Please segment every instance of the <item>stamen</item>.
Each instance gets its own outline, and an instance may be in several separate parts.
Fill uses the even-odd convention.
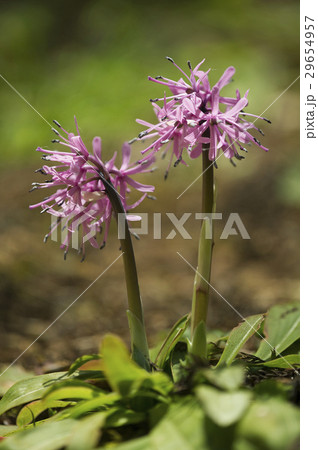
[[[54,139],[50,141],[53,143],[60,143],[60,140],[58,139]]]
[[[57,120],[53,120],[53,123],[59,127],[60,128],[62,128],[58,121]]]
[[[51,128],[52,131],[59,136],[60,136],[60,134],[55,128]]]
[[[43,169],[44,168],[40,168],[36,170],[35,169],[35,173],[40,173],[44,175],[48,175],[47,174]]]
[[[179,157],[176,161],[175,160],[174,167],[177,167],[180,162],[181,162],[182,158],[183,157]]]
[[[140,139],[147,135],[148,133],[148,131],[141,131],[143,132],[139,133],[138,138]]]
[[[169,61],[174,64],[174,60],[170,57],[166,56],[165,58]]]

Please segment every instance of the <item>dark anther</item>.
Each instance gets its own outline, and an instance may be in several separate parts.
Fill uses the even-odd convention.
[[[155,78],[156,80],[161,79],[163,79],[163,77],[161,76],[156,76]]]
[[[61,127],[61,126],[57,120],[53,120],[54,125],[55,123],[60,129]]]
[[[43,242],[46,243],[49,237],[49,234],[46,234],[44,237]]]
[[[138,240],[140,240],[140,236],[136,233],[132,231],[129,232]]]
[[[59,136],[60,136],[59,132],[55,129],[54,128],[50,129],[56,134]]]
[[[176,161],[175,160],[174,167],[177,167],[180,162],[181,162],[182,158],[183,157],[179,157]]]
[[[255,138],[253,138],[255,142],[259,145],[261,145],[261,143],[258,139],[254,137]]]
[[[103,242],[100,247],[100,251],[101,250],[106,246],[106,241],[103,241]]]
[[[169,170],[167,170],[164,175],[164,180],[167,180],[169,172],[167,171]]]
[[[85,253],[82,257],[80,262],[82,262],[80,263],[84,262],[86,254],[85,256]]]
[[[34,186],[28,191],[31,192],[37,189],[38,187],[39,186]]]
[[[47,174],[43,169],[44,168],[40,168],[36,170],[35,169],[35,173],[40,173],[44,175],[48,175]]]
[[[218,166],[215,160],[213,162],[214,167],[217,169],[218,169]]]
[[[272,123],[270,120],[263,117],[263,120],[270,124]]]
[[[137,138],[136,137],[134,138],[129,141],[128,142],[129,146],[130,145],[137,141]]]
[[[244,152],[248,153],[247,149],[241,146],[240,145],[240,150],[244,151]]]
[[[143,132],[139,133],[138,138],[140,139],[144,137],[144,136],[148,134],[148,132],[146,131],[141,131]]]
[[[237,167],[235,163],[232,159],[230,159],[230,163],[235,167]]]
[[[40,214],[42,214],[46,212],[51,208],[49,207],[47,207],[41,211]]]
[[[54,139],[50,141],[53,143],[60,143],[60,140],[58,139]]]
[[[167,115],[163,117],[162,116],[161,121],[163,121],[167,119]]]
[[[157,98],[153,99],[149,99],[150,102],[153,103],[157,102],[160,100]]]
[[[171,140],[169,139],[164,139],[166,140],[162,140],[161,143],[161,144],[165,144],[169,142]]]
[[[187,61],[188,66],[191,71],[192,69],[191,62],[189,61]]]
[[[43,155],[41,158],[46,161],[50,161],[49,157],[47,155]]]
[[[64,260],[66,260],[67,256],[67,251],[65,251],[64,254]]]
[[[234,155],[236,159],[240,160],[245,159],[245,157],[241,155],[235,153]]]
[[[170,57],[166,56],[166,59],[174,64],[174,60]]]
[[[259,128],[258,129],[259,133],[263,136],[265,136],[264,132]]]
[[[157,200],[157,198],[156,197],[151,195],[147,195],[147,198],[153,200]]]

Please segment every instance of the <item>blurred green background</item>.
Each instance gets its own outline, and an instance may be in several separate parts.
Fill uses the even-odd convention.
[[[255,147],[250,148],[246,159],[235,169],[222,157],[217,171],[218,191],[217,209],[227,219],[229,212],[238,212],[252,239],[243,241],[238,235],[216,242],[213,264],[212,284],[243,315],[264,311],[270,304],[298,299],[298,229],[299,81],[278,98],[299,75],[299,3],[291,0],[269,1],[252,0],[219,2],[212,0],[151,2],[142,0],[66,1],[1,1],[0,28],[1,32],[0,47],[1,74],[49,122],[56,118],[69,131],[74,130],[74,114],[78,119],[83,139],[88,147],[95,134],[102,137],[105,160],[141,130],[135,119],[154,120],[150,99],[162,95],[161,87],[146,80],[148,75],[163,75],[176,79],[180,74],[164,58],[167,54],[185,69],[187,60],[191,60],[193,66],[206,57],[204,68],[212,67],[211,81],[216,82],[227,66],[234,65],[237,71],[234,82],[225,89],[231,96],[237,87],[243,92],[249,88],[249,112],[260,114],[269,107],[264,115],[272,120],[272,125],[260,124],[266,135],[261,142],[271,150],[267,153]],[[57,242],[42,243],[42,239],[50,223],[50,218],[28,209],[28,205],[42,199],[43,192],[28,193],[31,182],[41,180],[34,170],[41,166],[40,155],[34,150],[38,146],[50,148],[53,136],[47,123],[0,78],[0,139],[1,147],[0,170],[1,194],[0,299],[0,363],[10,363],[119,255],[115,228],[104,251],[90,250],[82,265],[75,251],[65,263]],[[23,356],[19,362],[29,367],[51,364],[61,365],[80,354],[96,350],[104,331],[117,332],[127,339],[127,331],[122,263],[118,260]],[[173,240],[155,241],[150,234],[135,244],[141,287],[150,339],[154,342],[159,331],[169,326],[190,308],[193,273],[177,254],[177,250],[195,266],[198,222],[190,219],[186,226],[195,238],[188,242],[178,236]],[[158,172],[143,178],[144,182],[156,184],[157,201],[144,204],[140,211],[173,212],[180,216],[184,211],[198,212],[200,203],[200,180],[177,200],[177,198],[199,173],[200,168],[196,160],[188,169],[181,165],[171,170],[168,180],[164,183],[163,176],[167,162],[158,160]],[[240,319],[220,297],[211,293],[210,326],[225,329],[236,324]],[[170,232],[169,220],[164,219],[163,236]],[[223,221],[218,227],[217,236],[221,234]],[[139,150],[134,149],[137,160]]]

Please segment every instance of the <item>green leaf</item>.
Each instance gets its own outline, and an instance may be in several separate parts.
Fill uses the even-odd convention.
[[[133,384],[137,381],[142,381],[148,377],[148,373],[132,361],[126,347],[119,337],[108,333],[103,340],[101,350],[102,360],[105,374],[108,382],[113,390],[126,397],[131,392]]]
[[[99,360],[101,357],[101,356],[97,354],[93,354],[91,355],[84,355],[76,359],[69,368],[68,375],[72,375],[75,371],[88,362],[95,360]]]
[[[299,435],[299,410],[291,404],[281,399],[272,398],[267,400],[262,399],[261,401],[257,400],[253,402],[246,414],[239,423],[237,428],[238,442],[237,449],[242,449],[249,448],[257,450],[289,450],[291,446],[297,439]]]
[[[149,436],[146,436],[126,442],[117,446],[116,445],[116,450],[151,450],[151,439]],[[96,450],[100,450],[102,449],[98,449]]]
[[[0,425],[0,436],[5,437],[3,436],[11,435],[9,434],[13,433],[18,430],[18,426],[14,425]]]
[[[67,372],[57,372],[53,373],[29,378],[20,381],[15,384],[8,390],[0,401],[0,415],[12,408],[37,399],[41,398],[43,394],[49,387],[63,379],[67,378]]]
[[[54,422],[49,422],[35,428],[31,428],[22,432],[13,435],[1,442],[0,447],[1,450],[20,450],[24,449],[41,450],[59,450],[68,444],[73,432],[78,425],[78,421],[69,420]]]
[[[198,398],[206,414],[213,422],[222,427],[230,426],[239,420],[247,409],[251,400],[252,394],[251,392],[245,391],[223,392],[208,386],[198,386],[195,391]]]
[[[137,365],[136,363],[132,361],[125,345],[119,337],[108,333],[105,337],[102,343],[101,352],[104,371],[108,382],[114,391],[123,396],[133,395],[142,388],[148,390],[153,390],[165,395],[171,390],[173,386],[170,380],[164,373],[158,372],[151,374]]]
[[[273,350],[278,355],[299,339],[300,333],[300,311],[298,302],[293,304],[283,305],[276,305],[271,308],[270,309],[265,320],[264,333],[265,331],[266,340],[262,340],[258,350],[255,355],[262,360],[266,360],[272,358]]]
[[[182,337],[185,331],[188,326],[190,318],[190,314],[187,314],[180,319],[172,328],[161,346],[157,355],[155,359],[155,363],[159,368],[163,368],[164,364],[166,360],[169,356],[171,352]]]
[[[296,354],[297,355],[288,355],[272,360],[262,363],[257,363],[256,366],[263,366],[275,368],[286,369],[293,369],[293,367],[299,367],[300,363],[300,355]]]
[[[95,448],[95,447],[99,440],[104,422],[107,414],[106,412],[99,412],[85,418],[78,422],[76,427],[74,427],[72,435],[66,450],[87,450]]]
[[[188,376],[188,371],[185,366],[185,362],[187,358],[188,354],[188,346],[186,342],[179,341],[176,345],[173,350],[170,354],[170,372],[173,378],[174,383],[177,383]]]
[[[214,369],[213,368],[203,369],[197,372],[198,376],[203,375],[206,380],[213,385],[221,389],[232,391],[237,389],[243,385],[245,379],[245,375],[243,367],[239,364],[235,364],[235,365],[227,367],[222,367]]]
[[[213,447],[209,441],[207,423],[206,425],[204,412],[198,403],[194,398],[185,398],[176,404],[172,404],[168,412],[150,434],[150,442],[149,449],[158,449],[173,450],[177,449],[188,450],[213,450]]]
[[[44,395],[43,401],[46,405],[53,401],[60,400],[72,399],[77,400],[89,400],[95,398],[99,396],[105,396],[105,391],[83,381],[75,380],[69,380],[58,383],[50,389],[45,392]]]
[[[0,380],[0,397],[4,395],[5,393],[12,385],[21,380],[35,376],[35,374],[34,373],[25,371],[21,366],[18,366],[14,365],[8,368],[7,366],[1,365],[0,372],[1,373]]]
[[[111,407],[120,400],[120,396],[116,393],[108,393],[110,394],[100,395],[96,398],[90,400],[80,401],[74,406],[65,410],[58,414],[58,418],[61,419],[68,418],[72,418],[76,419],[82,416],[95,411],[100,408],[104,408],[107,409]]]
[[[145,355],[148,355],[148,349],[147,344],[145,338],[145,332],[144,325],[140,321],[136,315],[129,310],[126,311],[127,314],[130,332],[132,343],[133,341],[132,359],[138,363],[138,365],[148,371],[150,371],[150,365],[148,360]]]
[[[42,400],[38,400],[28,404],[21,409],[17,417],[16,422],[19,427],[23,427],[31,423],[43,412],[49,408],[63,408],[72,404],[71,402],[59,401],[43,402]]]
[[[217,365],[218,366],[222,364],[230,365],[247,341],[259,328],[264,319],[263,315],[260,314],[247,317],[245,320],[236,327],[230,333],[223,352],[221,357]]]
[[[207,359],[207,347],[206,330],[206,326],[205,322],[201,321],[200,321],[194,330],[193,335],[191,347],[191,353],[194,355],[203,359]]]

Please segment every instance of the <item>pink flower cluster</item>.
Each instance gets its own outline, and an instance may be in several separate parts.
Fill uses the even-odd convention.
[[[154,138],[153,142],[143,150],[142,155],[148,152],[152,155],[158,151],[166,144],[165,153],[172,147],[169,169],[174,157],[176,158],[175,165],[181,162],[185,164],[182,153],[186,149],[191,158],[197,158],[205,147],[209,152],[209,159],[214,162],[222,153],[232,161],[232,158],[243,159],[238,150],[247,151],[242,145],[252,142],[264,150],[268,151],[248,130],[255,129],[262,134],[264,133],[253,124],[258,118],[270,123],[268,119],[256,115],[243,112],[248,103],[247,97],[248,91],[242,97],[237,89],[235,97],[223,97],[220,92],[224,86],[230,83],[235,72],[234,67],[228,67],[217,83],[211,88],[208,76],[210,69],[204,73],[200,68],[205,60],[201,61],[193,70],[189,61],[190,77],[171,59],[167,57],[180,71],[184,77],[176,81],[159,76],[155,78],[147,77],[153,81],[169,88],[173,95],[151,100],[154,105],[154,110],[159,122],[154,124],[138,119],[136,121],[147,128],[138,135],[139,140]],[[245,119],[246,116],[255,117],[254,122],[250,122]],[[157,105],[159,101],[163,102],[162,106]]]
[[[118,169],[115,163],[117,153],[108,161],[104,163],[102,159],[102,151],[101,140],[98,136],[93,139],[93,154],[89,153],[81,137],[76,122],[77,134],[69,133],[64,130],[57,121],[53,121],[67,136],[62,136],[56,129],[52,130],[60,137],[51,141],[68,147],[68,152],[38,148],[37,150],[44,154],[43,160],[55,162],[56,165],[51,166],[45,165],[37,171],[45,175],[50,175],[52,178],[42,183],[33,183],[32,189],[53,187],[57,191],[29,208],[42,207],[42,212],[47,212],[57,218],[45,238],[45,242],[59,225],[66,227],[65,238],[61,246],[65,251],[65,257],[72,241],[72,236],[82,225],[82,233],[80,250],[85,257],[85,242],[87,239],[93,247],[101,248],[105,245],[113,212],[111,203],[105,192],[105,188],[99,174],[102,173],[113,185],[120,195],[123,206],[126,212],[137,207],[145,198],[147,194],[154,191],[154,186],[142,184],[133,179],[134,175],[151,171],[150,167],[154,161],[154,157],[150,157],[143,164],[131,163],[131,149],[129,144],[125,143],[122,148],[122,163]],[[142,193],[141,198],[129,205],[128,198],[129,194],[132,189]],[[102,246],[98,244],[94,231],[103,233]],[[139,216],[127,215],[129,221],[139,220]]]

